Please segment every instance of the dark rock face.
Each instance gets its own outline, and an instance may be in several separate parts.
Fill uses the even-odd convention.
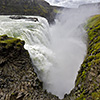
[[[6,15],[4,14],[9,15],[32,15],[45,17],[49,22],[50,23],[54,22],[55,15],[60,12],[58,11],[63,8],[59,7],[54,7],[50,5],[46,1],[42,0],[3,0],[1,1],[0,2],[0,14],[2,15]]]
[[[43,85],[41,81],[38,78],[35,72],[34,71],[34,67],[31,63],[31,61],[29,56],[28,51],[23,48],[25,42],[18,39],[12,38],[7,37],[7,35],[2,35],[4,36],[0,36],[0,100],[60,100],[57,97],[52,95],[53,94],[47,93],[47,92],[43,90]]]

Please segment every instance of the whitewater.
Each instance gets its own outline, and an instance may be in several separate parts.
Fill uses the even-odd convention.
[[[69,8],[76,8],[80,6],[80,5],[92,3],[96,3],[100,2],[100,0],[44,0],[48,2],[52,5],[57,6],[61,6]]]
[[[74,9],[64,10],[63,11],[61,15],[57,16],[56,23],[52,25],[49,25],[47,20],[45,18],[37,16],[25,16],[27,17],[38,18],[38,21],[36,22],[26,19],[21,19],[13,20],[15,19],[10,19],[9,16],[0,16],[0,35],[6,34],[11,37],[18,38],[25,41],[25,46],[23,47],[28,50],[33,63],[36,67],[35,66],[35,71],[37,72],[39,79],[43,81],[44,89],[45,89],[49,92],[56,95],[60,98],[63,98],[65,93],[70,93],[75,84],[75,80],[81,65],[84,60],[85,55],[86,57],[87,47],[87,35],[85,29],[84,31],[84,27],[88,18],[93,15],[98,14],[98,7],[96,6],[92,6],[86,7],[88,6],[82,6],[84,7]]]

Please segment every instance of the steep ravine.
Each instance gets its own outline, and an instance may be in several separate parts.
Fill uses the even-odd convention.
[[[29,56],[28,51],[25,50],[23,46],[24,46],[24,41],[22,41],[18,39],[8,37],[5,35],[1,36],[0,37],[0,100],[59,100],[58,97],[55,96],[43,90],[43,85],[41,81],[38,78],[35,72],[34,71],[34,67],[31,63],[31,60]],[[100,41],[100,15],[95,15],[97,16],[94,16],[88,20],[87,26],[85,26],[88,36],[88,51],[84,61],[78,73],[78,75],[75,82],[75,86],[74,88],[69,95],[65,95],[64,99],[62,100],[100,100]]]

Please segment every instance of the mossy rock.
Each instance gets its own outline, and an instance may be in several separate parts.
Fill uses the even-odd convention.
[[[75,83],[75,87],[74,88],[68,96],[70,99],[68,100],[100,100],[100,15],[97,15],[90,17],[88,21],[87,20],[87,25],[85,27],[86,30],[88,35],[88,47],[87,54],[85,58],[83,63],[82,64],[77,76]],[[64,100],[67,100],[67,98],[64,98]]]
[[[91,19],[90,17],[85,28],[87,30],[88,36],[88,50],[87,55],[82,65],[80,71],[79,69],[78,75],[76,81],[76,85],[75,85],[78,89],[74,91],[74,93],[75,91],[77,95],[76,96],[76,100],[100,100],[100,92],[96,92],[99,91],[100,91],[99,86],[100,88],[100,83],[97,82],[96,79],[100,74],[100,15],[94,15],[96,16],[92,16]],[[79,91],[78,93],[76,92]],[[80,84],[80,88],[79,86]]]
[[[8,37],[7,35],[4,35],[0,36],[0,48],[1,46],[4,50],[4,48],[7,49],[11,48],[12,47],[18,49],[16,48],[21,48],[25,43],[25,42],[19,39],[15,38]]]

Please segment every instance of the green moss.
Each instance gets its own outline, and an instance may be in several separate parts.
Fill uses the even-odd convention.
[[[98,68],[98,67],[100,64],[100,15],[95,15],[97,16],[93,16],[88,20],[88,24],[85,27],[86,31],[87,29],[88,37],[88,49],[87,56],[86,56],[84,61],[82,65],[81,64],[81,69],[79,70],[77,78],[75,84],[76,87],[78,87],[78,89],[76,93],[78,96],[76,100],[84,100],[88,97],[92,97],[93,99],[91,100],[100,100],[100,92],[96,92],[88,94],[88,91],[90,91],[89,89],[93,89],[91,91],[95,91],[99,89],[100,83],[99,85],[95,82],[96,80],[96,76],[92,76],[90,75],[89,77],[91,77],[93,83],[88,83],[92,86],[89,86],[92,88],[87,88],[87,82],[89,82],[89,79],[87,78],[88,76],[90,71],[91,71],[91,67]],[[99,74],[97,73],[95,73],[95,75]],[[80,87],[77,86],[81,85],[80,86]]]
[[[8,37],[7,35],[4,35],[0,36],[0,46],[2,46],[4,48],[8,49],[10,47],[14,47],[15,46],[20,47],[24,45],[24,42],[19,39],[15,38]]]
[[[96,16],[92,16],[91,19],[90,17],[87,23],[86,27],[90,29],[91,28],[93,28],[99,24],[100,24],[100,15],[94,15]]]
[[[89,49],[88,47],[89,56],[90,54],[94,55],[98,53],[100,48],[100,42],[99,44],[100,38],[100,15],[96,15],[98,16],[94,16],[91,18],[90,19],[88,22],[88,26],[87,24],[88,29],[87,27],[89,42],[90,40],[89,45]],[[91,24],[92,24],[92,25],[91,26]]]
[[[84,69],[86,66],[86,64],[84,63],[81,65]]]
[[[77,79],[75,85],[77,87],[81,81],[81,76],[80,78],[78,74]]]
[[[94,60],[95,56],[96,55],[92,55],[88,57],[87,61],[90,62],[93,60]],[[90,66],[90,65],[89,64],[89,66]]]
[[[100,59],[97,59],[92,62],[94,66],[95,65],[100,65]]]
[[[82,73],[81,77],[84,79],[86,78],[86,73],[85,69]]]
[[[0,44],[4,45],[6,47],[4,48],[8,48],[14,44],[12,43],[14,43],[18,40],[16,39],[7,39],[9,40],[0,41]]]
[[[15,93],[13,93],[10,95],[15,95]]]
[[[85,96],[84,95],[84,90],[83,93],[81,93],[79,97],[76,99],[74,100],[86,100]]]
[[[99,53],[95,55],[96,59],[100,59],[100,53]]]
[[[91,94],[92,96],[92,100],[100,100],[100,92],[95,92]]]
[[[95,43],[91,46],[90,46],[88,50],[89,54],[90,54],[94,55],[98,53],[100,48],[100,42],[96,43]]]

